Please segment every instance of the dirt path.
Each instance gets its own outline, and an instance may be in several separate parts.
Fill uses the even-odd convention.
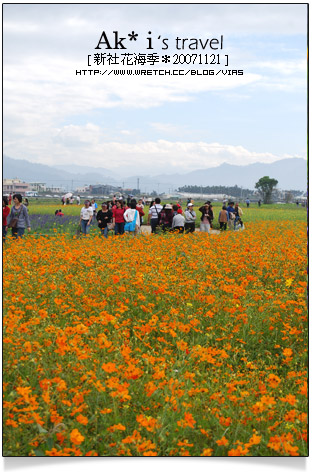
[[[151,227],[146,225],[142,225],[141,228],[141,233],[146,234],[144,235],[151,234]],[[220,231],[215,229],[211,229],[210,234],[220,234]],[[198,228],[196,228],[195,231],[198,232],[201,230]]]

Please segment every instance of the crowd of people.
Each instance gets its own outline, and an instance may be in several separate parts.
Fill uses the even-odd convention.
[[[130,233],[136,236],[140,231],[145,213],[143,199],[136,200],[135,198],[128,199],[127,204],[122,196],[118,199],[114,198],[112,201],[103,202],[99,211],[95,200],[86,200],[80,214],[80,230],[84,236],[88,234],[93,221],[97,222],[100,231],[104,237],[108,237],[108,231],[113,230],[115,235],[121,235],[125,233]],[[192,200],[188,200],[185,211],[179,201],[175,204],[166,204],[162,205],[159,196],[149,203],[149,207],[147,223],[151,228],[151,233],[155,234],[161,230],[162,233],[170,232],[183,233],[194,233],[197,216]],[[218,219],[221,230],[226,230],[228,225],[231,229],[243,228],[242,216],[243,212],[237,203],[229,202],[228,207],[224,204],[219,214]],[[209,233],[213,226],[214,215],[212,203],[208,201],[198,209],[201,213],[200,220],[200,232],[205,232]]]
[[[135,199],[131,199],[127,205],[122,197],[118,199],[114,197],[111,201],[103,202],[101,205],[101,209],[98,210],[98,206],[95,200],[85,200],[84,205],[81,210],[80,215],[80,229],[83,235],[89,234],[90,228],[93,221],[97,222],[99,228],[101,233],[104,237],[108,237],[108,232],[113,229],[115,235],[121,235],[125,233],[130,233],[134,235],[138,235],[141,225],[143,224],[144,208],[143,200],[139,199],[137,202]]]
[[[85,201],[80,213],[79,232],[85,236],[89,234],[92,223],[96,222],[103,237],[108,237],[109,231],[113,231],[115,235],[121,235],[128,232],[134,236],[140,232],[143,222],[145,203],[149,208],[147,219],[147,223],[151,228],[153,235],[159,232],[194,233],[197,216],[193,201],[189,198],[184,211],[181,201],[174,203],[162,205],[159,196],[147,204],[143,198],[137,200],[132,196],[128,196],[127,201],[122,197],[118,198],[114,196],[112,200],[103,202],[99,210],[95,199]],[[28,213],[28,203],[23,203],[22,194],[13,194],[13,204],[11,208],[7,197],[3,195],[3,241],[10,227],[14,238],[23,237],[26,228],[31,231],[30,221]],[[242,216],[243,212],[238,203],[230,202],[224,202],[218,217],[220,230],[243,228]],[[209,232],[213,227],[214,215],[212,203],[208,200],[198,209],[200,213],[200,232]],[[57,209],[54,214],[61,217],[65,215],[61,209]]]

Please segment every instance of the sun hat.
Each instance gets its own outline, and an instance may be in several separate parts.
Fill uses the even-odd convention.
[[[195,205],[193,203],[189,203],[188,206],[189,207]]]
[[[166,204],[165,207],[165,209],[172,209],[172,206],[170,204]]]

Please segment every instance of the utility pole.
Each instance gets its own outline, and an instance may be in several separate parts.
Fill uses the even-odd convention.
[[[137,189],[140,190],[139,185],[139,178],[137,178]]]

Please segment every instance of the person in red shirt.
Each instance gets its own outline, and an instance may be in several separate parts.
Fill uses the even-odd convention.
[[[136,210],[138,210],[140,217],[140,225],[143,225],[143,216],[145,215],[144,208],[143,200],[141,199],[140,198],[136,206]]]
[[[9,194],[8,205],[11,205],[12,198],[11,193]]]
[[[177,201],[176,205],[178,209],[177,210],[176,212],[179,214],[183,214],[182,206],[181,205],[179,201]]]
[[[116,200],[116,207],[112,209],[113,215],[113,220],[115,235],[120,235],[124,234],[124,226],[125,222],[124,217],[123,215],[127,208],[123,205],[123,201],[122,200],[118,200],[117,202]]]
[[[10,213],[10,209],[8,205],[8,200],[6,196],[3,196],[3,241],[4,243],[7,232],[7,228],[6,230],[7,224],[7,218]]]

